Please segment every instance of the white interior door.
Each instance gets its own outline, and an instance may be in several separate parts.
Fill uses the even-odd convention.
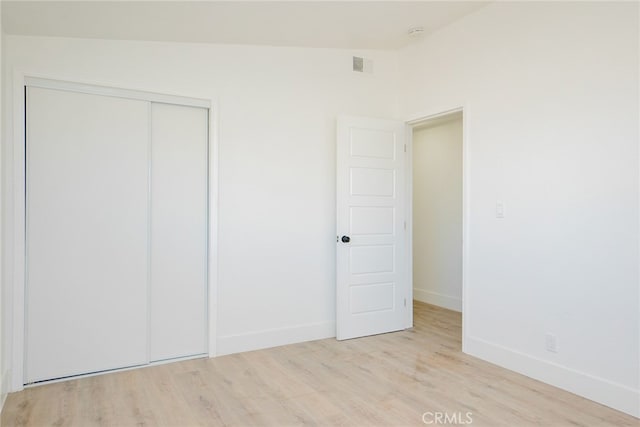
[[[151,277],[150,304],[150,360],[155,361],[206,353],[207,287],[207,247],[208,109],[169,104],[152,103],[151,109],[152,131],[151,206]]]
[[[148,226],[149,102],[34,87],[27,89],[26,134],[26,334],[25,383],[143,364],[148,362],[147,319],[148,259]]]
[[[337,131],[337,336],[339,340],[400,330],[405,328],[409,303],[407,299],[409,288],[405,254],[405,124],[398,122],[367,118],[345,117],[338,120]]]

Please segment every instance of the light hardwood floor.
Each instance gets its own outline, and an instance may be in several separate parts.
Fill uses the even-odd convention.
[[[34,387],[9,395],[1,417],[2,426],[93,426],[255,426],[321,425],[352,426],[377,425],[383,426],[424,425],[422,415],[428,411],[425,421],[431,421],[437,412],[446,412],[457,421],[467,422],[466,413],[471,412],[472,426],[640,426],[640,420],[595,403],[461,353],[461,317],[459,313],[415,302],[415,326],[412,330],[340,342],[329,339],[209,359],[192,360]]]

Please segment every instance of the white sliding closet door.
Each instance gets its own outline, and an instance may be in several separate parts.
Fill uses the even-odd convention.
[[[148,362],[148,238],[149,102],[31,87],[27,92],[26,191],[26,343],[25,378],[27,383],[142,364]]]
[[[207,287],[207,239],[208,109],[166,104],[152,103],[151,238],[150,360],[155,361],[206,353]]]

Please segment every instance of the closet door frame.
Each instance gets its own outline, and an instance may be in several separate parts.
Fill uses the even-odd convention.
[[[7,248],[13,255],[5,267],[9,270],[5,276],[10,278],[3,301],[3,326],[7,333],[6,338],[10,343],[10,353],[5,355],[9,360],[10,377],[9,384],[10,393],[24,389],[25,333],[26,223],[25,172],[26,116],[26,86],[124,98],[186,106],[204,108],[208,110],[208,166],[207,259],[207,319],[208,357],[216,357],[217,329],[217,287],[218,185],[218,107],[214,97],[204,91],[200,93],[201,97],[192,97],[170,94],[164,94],[162,89],[154,90],[147,90],[122,89],[112,82],[94,82],[80,81],[72,76],[54,76],[20,70],[13,70],[12,113],[13,111],[12,139],[13,160],[4,164],[14,169],[4,176],[9,176],[6,188],[8,195],[6,212],[11,212],[6,230],[14,235],[3,236]],[[88,374],[79,376],[91,376],[97,374]]]

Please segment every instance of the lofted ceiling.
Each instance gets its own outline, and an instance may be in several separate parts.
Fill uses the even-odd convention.
[[[323,48],[376,49],[396,49],[408,45],[413,39],[406,34],[411,27],[424,27],[423,35],[427,35],[486,5],[486,1],[212,1],[24,1],[2,1],[2,29],[7,34],[43,36],[162,41],[314,47]]]

